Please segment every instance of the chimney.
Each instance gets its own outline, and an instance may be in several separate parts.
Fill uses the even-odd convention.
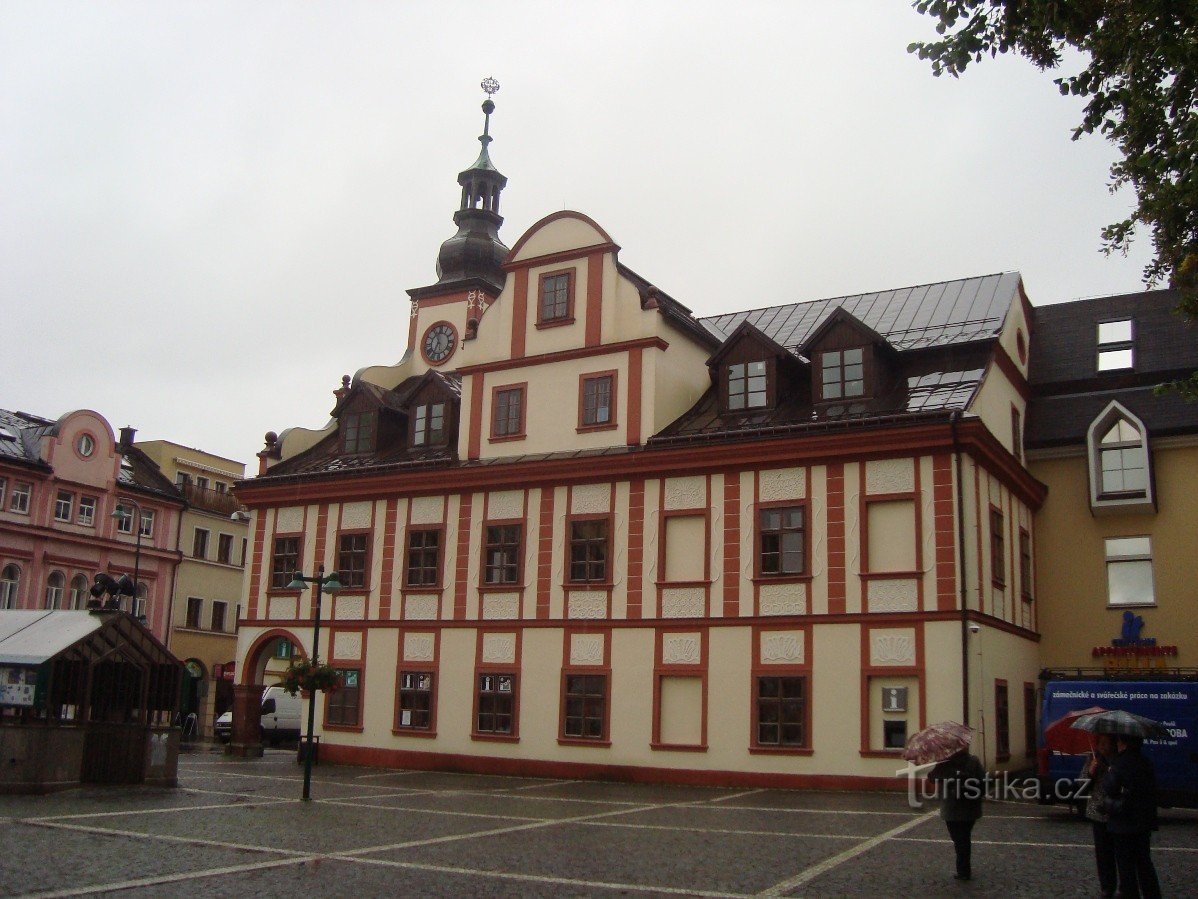
[[[133,446],[134,440],[136,433],[136,429],[130,426],[125,426],[120,429],[120,437],[118,447],[119,450],[126,451]]]

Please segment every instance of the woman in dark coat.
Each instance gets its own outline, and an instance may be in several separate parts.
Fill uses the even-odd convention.
[[[1157,829],[1157,796],[1154,770],[1151,761],[1141,753],[1142,739],[1118,734],[1116,741],[1117,752],[1103,781],[1108,815],[1107,828],[1114,846],[1121,897],[1125,899],[1159,899],[1161,893],[1158,879],[1150,854],[1150,831]]]
[[[1096,864],[1102,897],[1114,897],[1117,889],[1117,867],[1113,841],[1107,828],[1108,814],[1105,809],[1106,794],[1103,782],[1115,753],[1114,737],[1101,733],[1095,737],[1095,753],[1083,769],[1083,776],[1088,779],[1089,792],[1085,807],[1085,815],[1092,825]]]
[[[985,793],[985,771],[979,759],[963,749],[950,758],[937,764],[927,776],[937,785],[937,793],[941,800],[941,816],[944,821],[955,848],[956,868],[955,878],[961,880],[971,880],[971,835],[974,824],[982,815],[982,803]]]

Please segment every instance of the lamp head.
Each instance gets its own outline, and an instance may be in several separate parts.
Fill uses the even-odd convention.
[[[335,571],[326,577],[323,582],[323,589],[327,592],[332,592],[342,589],[343,586],[339,578],[339,573]]]
[[[115,590],[111,591],[115,595],[119,595],[134,596],[134,585],[132,579],[126,574],[122,574],[115,582]]]
[[[301,571],[298,570],[293,573],[293,580],[288,584],[286,589],[291,589],[302,590],[307,586],[307,582],[304,577]]]

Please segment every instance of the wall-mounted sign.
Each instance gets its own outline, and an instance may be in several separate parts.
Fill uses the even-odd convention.
[[[896,713],[907,712],[908,694],[908,687],[882,687],[882,693],[883,703],[882,708],[883,712]]]
[[[1142,636],[1144,625],[1144,618],[1129,610],[1123,613],[1120,636],[1112,639],[1110,645],[1092,647],[1092,657],[1101,659],[1105,668],[1158,668],[1167,667],[1167,659],[1178,657],[1178,649],[1177,645],[1158,645],[1156,638],[1147,638]]]
[[[37,675],[36,669],[32,669],[13,667],[0,668],[0,705],[21,706],[30,707],[34,705]]]

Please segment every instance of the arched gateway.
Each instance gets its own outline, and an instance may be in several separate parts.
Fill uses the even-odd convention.
[[[262,755],[260,708],[268,668],[272,662],[297,656],[306,660],[306,654],[298,637],[287,629],[275,628],[261,634],[250,647],[240,668],[239,682],[233,688],[233,724],[229,750],[231,754],[247,757]],[[283,646],[288,648],[281,652]]]

